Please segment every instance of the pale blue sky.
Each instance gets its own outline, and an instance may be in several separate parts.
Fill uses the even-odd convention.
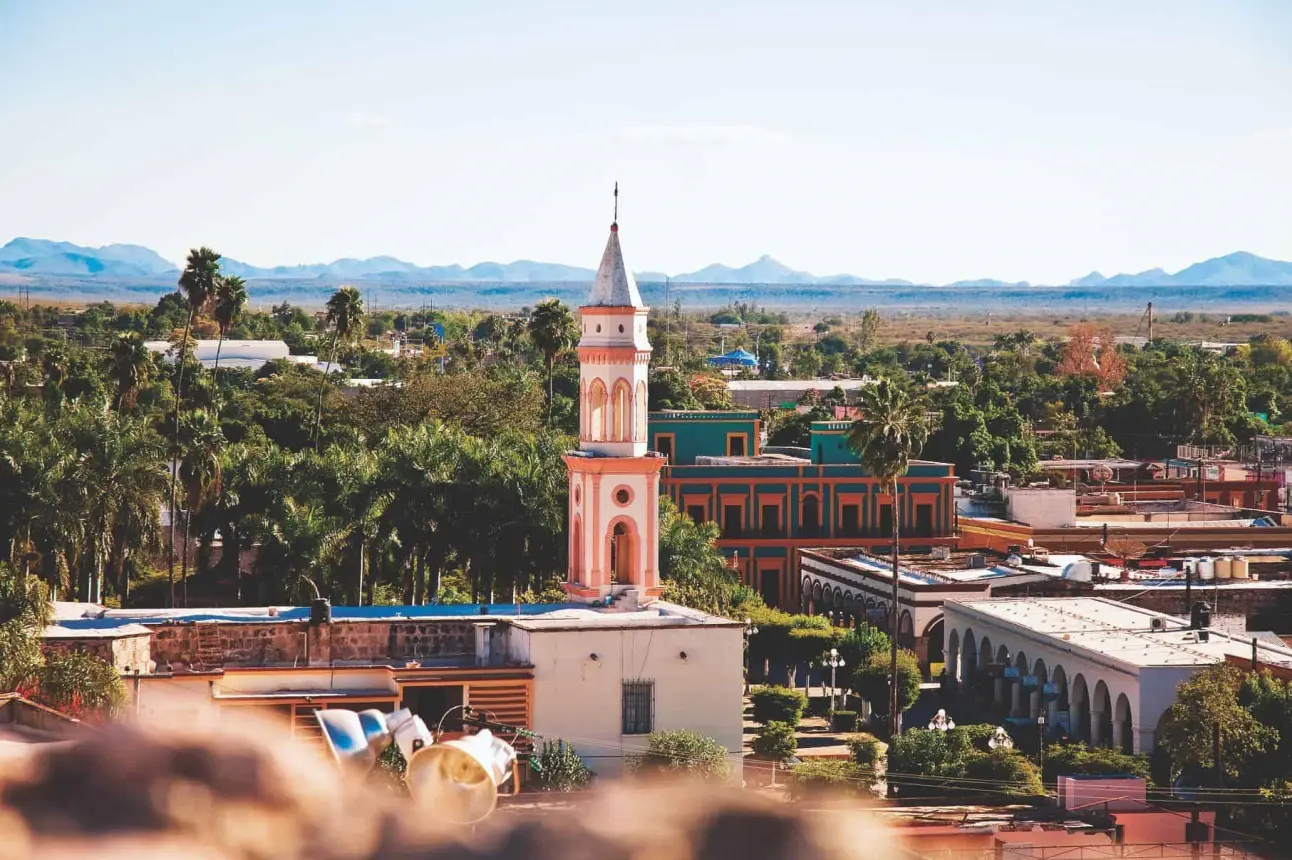
[[[985,276],[1053,283],[1084,274],[1182,266],[1236,249],[1292,260],[1292,2],[1166,0],[948,2],[556,2],[239,2],[0,0],[0,244],[19,234],[81,243],[138,242],[176,260],[196,242],[262,266],[387,253],[422,264],[527,258],[595,266],[604,240],[613,180],[621,182],[623,238],[630,266],[678,273],[715,261],[740,265],[764,253],[809,271],[938,281]]]

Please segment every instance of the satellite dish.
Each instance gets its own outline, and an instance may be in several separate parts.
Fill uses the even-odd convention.
[[[1065,566],[1062,572],[1062,578],[1079,582],[1091,582],[1093,571],[1091,564],[1087,561],[1082,560],[1071,563]]]

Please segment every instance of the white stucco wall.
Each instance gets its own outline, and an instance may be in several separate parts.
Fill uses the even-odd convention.
[[[1076,512],[1076,496],[1074,490],[1039,488],[1012,488],[1006,491],[1007,515],[1009,519],[1030,525],[1035,528],[1053,528],[1070,526],[1075,522]]]
[[[534,667],[533,729],[542,736],[564,739],[573,744],[592,770],[605,777],[620,774],[626,757],[645,749],[646,736],[622,736],[622,682],[641,679],[655,681],[654,726],[656,730],[688,729],[714,738],[727,748],[737,778],[740,772],[742,742],[743,638],[739,627],[695,626],[691,627],[512,631],[507,651],[514,657],[526,657]]]

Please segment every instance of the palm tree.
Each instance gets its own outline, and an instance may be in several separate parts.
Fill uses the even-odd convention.
[[[891,497],[892,561],[890,695],[890,735],[895,738],[900,730],[900,715],[897,705],[898,684],[897,679],[899,618],[899,562],[900,508],[898,493],[898,480],[907,473],[911,457],[918,455],[929,435],[929,430],[924,405],[911,398],[906,391],[885,378],[873,386],[863,389],[860,404],[861,416],[852,424],[847,437],[849,445],[859,456],[864,467],[881,482]]]
[[[548,388],[547,422],[552,423],[554,364],[556,359],[574,345],[578,331],[577,325],[569,309],[557,299],[551,299],[538,303],[528,320],[528,331],[532,342],[543,354],[547,369]]]
[[[142,339],[137,333],[130,332],[118,335],[111,345],[111,375],[116,383],[117,393],[115,407],[117,411],[134,407],[140,391],[147,382],[153,367],[152,356]]]
[[[185,496],[184,525],[184,539],[181,575],[183,605],[188,606],[187,582],[190,529],[193,513],[200,513],[209,501],[220,494],[225,440],[217,418],[205,410],[196,410],[186,416],[183,428],[184,452],[177,471],[183,483]]]
[[[213,371],[213,375],[218,374],[221,350],[223,341],[234,324],[241,315],[248,299],[244,280],[237,276],[220,276],[215,288],[213,314],[219,333]]]
[[[212,299],[220,277],[219,254],[208,247],[204,246],[190,251],[178,283],[188,302],[189,312],[177,358],[177,379],[173,423],[172,477],[170,491],[169,509],[170,517],[168,547],[168,564],[171,606],[174,606],[174,586],[176,515],[179,473],[175,463],[179,456],[180,416],[183,393],[184,370],[186,365],[188,344],[195,315],[205,309]]]
[[[333,444],[322,454],[323,492],[325,508],[339,523],[344,523],[345,543],[352,547],[357,561],[356,605],[363,605],[365,578],[365,564],[369,549],[369,542],[375,535],[378,523],[393,500],[394,493],[379,481],[378,456],[362,445],[353,447]]]
[[[269,573],[277,587],[272,597],[276,600],[286,599],[293,600],[321,596],[319,585],[329,568],[328,564],[343,539],[343,534],[334,520],[326,516],[319,505],[306,503],[287,498],[275,512],[263,537],[256,564],[264,580]]]
[[[331,347],[323,376],[319,386],[314,433],[314,446],[318,449],[323,397],[328,377],[339,344],[348,341],[359,329],[363,316],[363,302],[359,292],[354,286],[341,286],[327,302],[327,321],[333,328],[333,335]]]

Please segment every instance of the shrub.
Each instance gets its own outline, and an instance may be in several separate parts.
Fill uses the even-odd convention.
[[[766,724],[773,721],[786,723],[792,726],[797,726],[807,705],[807,698],[800,690],[779,686],[763,686],[754,691],[751,697],[754,721]]]
[[[537,784],[542,791],[568,792],[584,788],[591,782],[592,774],[584,762],[571,745],[560,740],[555,743],[546,740],[535,759],[535,773]]]
[[[995,792],[1018,796],[1036,796],[1044,793],[1040,771],[1034,762],[1016,751],[998,750],[990,753],[975,753],[965,761],[964,776],[970,787],[981,786],[978,790],[987,793]]]
[[[847,744],[850,750],[853,763],[867,770],[873,770],[878,762],[880,755],[879,742],[874,736],[863,733],[849,738]]]
[[[1126,774],[1146,778],[1150,777],[1150,768],[1147,755],[1128,755],[1120,751],[1109,748],[1089,749],[1081,743],[1047,745],[1044,759],[1043,778],[1046,783],[1055,783],[1060,775]]]
[[[854,674],[858,669],[866,665],[873,654],[888,654],[891,646],[890,638],[880,628],[865,624],[849,630],[841,637],[837,647],[846,665],[840,669],[838,675],[838,683],[845,688],[851,687]]]
[[[731,773],[727,750],[714,739],[695,732],[684,730],[654,732],[648,736],[647,750],[644,754],[630,758],[627,763],[630,772],[639,775],[665,775],[697,777],[703,779],[725,780],[729,778]]]
[[[867,790],[872,783],[872,775],[852,762],[829,759],[808,759],[794,766],[790,772],[789,795],[793,800],[825,792],[855,795]]]
[[[831,716],[831,730],[837,732],[853,732],[857,730],[858,720],[858,715],[856,711],[846,710],[835,710]]]
[[[797,740],[795,728],[787,722],[771,721],[760,729],[752,744],[753,751],[760,756],[769,760],[784,762],[793,756],[797,750]]]

